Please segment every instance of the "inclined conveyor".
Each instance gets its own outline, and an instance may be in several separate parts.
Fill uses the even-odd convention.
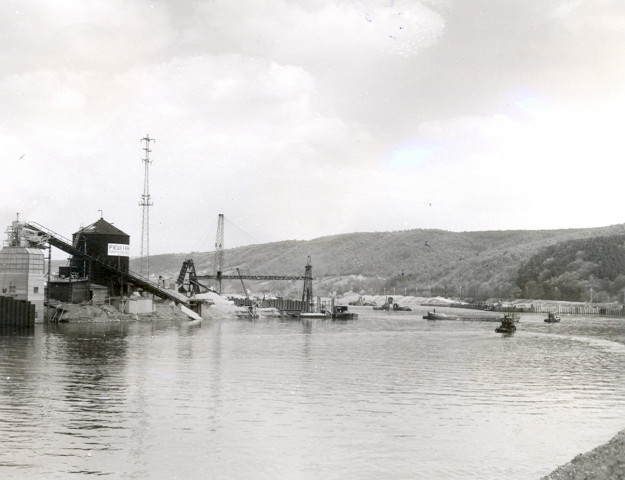
[[[75,257],[81,258],[99,265],[103,268],[112,273],[119,276],[124,282],[131,284],[161,298],[173,301],[178,304],[182,304],[189,308],[189,300],[176,292],[162,288],[157,284],[142,276],[130,271],[126,272],[97,258],[85,253],[74,247],[71,241],[39,224],[35,222],[28,222],[23,225],[27,228],[33,230],[45,236],[45,240],[48,244],[57,248]]]

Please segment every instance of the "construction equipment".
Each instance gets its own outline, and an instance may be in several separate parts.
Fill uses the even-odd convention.
[[[217,292],[221,295],[222,283],[222,277],[224,258],[224,215],[219,213],[218,218],[218,224],[216,236],[215,249],[215,260],[214,262],[215,276],[217,287]]]
[[[179,285],[178,292],[192,296],[196,294],[203,293],[210,291],[210,288],[202,284],[197,280],[197,276],[194,264],[192,259],[188,259],[183,262],[176,284]],[[188,275],[188,281],[185,281]]]
[[[243,279],[243,278],[241,275],[239,268],[238,267],[236,268],[243,290],[243,291],[246,297],[246,299],[249,299],[249,296],[244,284]]]

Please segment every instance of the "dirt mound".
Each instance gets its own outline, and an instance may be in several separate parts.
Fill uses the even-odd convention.
[[[76,304],[60,303],[55,306],[50,308],[50,317],[52,321],[65,322],[111,322],[130,321],[151,320],[160,319],[165,320],[179,318],[188,318],[172,301],[157,301],[155,300],[153,304],[154,308],[152,312],[143,314],[126,314],[119,311],[115,306],[106,304],[98,305],[93,305],[89,303]]]
[[[621,479],[625,478],[625,430],[620,432],[607,443],[596,448],[589,452],[576,456],[571,462],[559,467],[550,474],[540,480],[608,480]]]

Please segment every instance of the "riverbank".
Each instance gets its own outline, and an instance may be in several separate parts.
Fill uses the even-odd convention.
[[[573,460],[566,464],[559,467],[541,480],[608,480],[621,479],[625,478],[625,429],[616,435],[608,442],[586,453],[577,455]]]
[[[50,308],[49,316],[53,321],[62,323],[69,322],[74,323],[87,322],[98,323],[145,320],[144,321],[168,319],[181,318],[188,318],[173,302],[156,300],[153,304],[153,310],[149,313],[136,314],[122,313],[115,306],[107,304],[95,305],[88,303],[75,304],[67,303],[60,303],[53,308]]]
[[[153,297],[151,311],[139,313],[125,313],[119,310],[119,303],[101,303],[95,304],[90,301],[82,302],[77,304],[60,302],[55,300],[51,301],[48,311],[48,317],[52,322],[63,323],[69,322],[74,323],[88,322],[95,323],[118,322],[167,320],[184,319],[189,320],[191,317],[172,301]],[[211,292],[199,295],[194,298],[202,301],[202,318],[206,319],[225,318],[236,318],[237,308],[233,302],[215,293]]]
[[[558,312],[562,314],[593,315],[624,316],[625,312],[623,304],[615,302],[605,303],[593,303],[535,299],[517,299],[504,301],[494,298],[485,300],[478,305],[468,303],[457,298],[433,297],[402,295],[362,295],[354,293],[346,293],[339,298],[342,303],[356,305],[367,305],[371,304],[382,305],[390,298],[399,305],[414,308],[421,306],[434,307],[442,307],[481,308],[490,307],[500,311],[508,309],[514,309],[521,312],[535,313]]]

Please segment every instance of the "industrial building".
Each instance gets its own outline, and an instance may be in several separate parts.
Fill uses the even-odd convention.
[[[8,237],[0,254],[0,297],[7,297],[7,301],[0,303],[6,306],[7,312],[32,310],[14,302],[28,301],[36,306],[36,322],[43,322],[45,299],[49,308],[56,303],[79,303],[88,302],[95,304],[106,302],[116,304],[122,313],[149,313],[153,311],[152,301],[155,295],[165,300],[172,301],[182,309],[188,309],[192,302],[185,296],[174,291],[168,290],[144,277],[129,271],[130,236],[102,218],[74,233],[70,240],[35,222],[19,222],[19,216],[7,230]],[[141,205],[144,211],[142,231],[141,258],[143,262],[144,242],[146,247],[146,260],[149,260],[149,208],[152,204],[149,193],[148,170],[151,138],[146,134],[144,151],[145,179]],[[52,273],[50,264],[52,246],[70,255],[68,264],[59,267],[58,272]],[[43,253],[46,248],[49,252],[47,273]],[[4,312],[0,307],[0,318]]]
[[[127,273],[129,269],[129,252],[130,236],[102,218],[92,224],[79,230],[73,234],[73,245],[81,251],[92,257],[100,259],[108,264],[112,264],[122,271]],[[111,274],[98,264],[90,266],[86,260],[73,257],[70,263],[72,270],[82,277],[90,276],[92,283],[108,286],[111,281]]]
[[[70,240],[34,222],[19,222],[19,217],[7,230],[7,238],[0,253],[0,297],[12,297],[0,305],[0,317],[17,317],[11,312],[20,310],[20,317],[28,314],[27,322],[40,323],[44,321],[45,300],[49,300],[48,305],[89,302],[93,305],[107,303],[116,306],[121,313],[141,314],[153,312],[153,296],[173,302],[190,317],[198,317],[199,311],[191,311],[188,307],[199,310],[199,304],[190,300],[184,295],[164,287],[130,271],[129,266],[130,236],[102,218],[90,225],[79,229]],[[58,272],[52,273],[49,263],[46,271],[44,251],[48,250],[50,259],[52,246],[70,255],[67,265],[60,266]],[[5,305],[7,311],[4,315],[1,305]],[[20,302],[30,302],[32,305],[24,305]]]
[[[16,300],[25,300],[35,306],[35,323],[42,323],[44,315],[44,290],[45,286],[44,255],[42,249],[34,247],[22,230],[24,225],[15,220],[6,231],[7,236],[0,254],[0,288],[3,296],[12,298]]]
[[[97,303],[102,303],[104,299],[115,296],[129,295],[128,286],[122,275],[129,273],[129,252],[130,236],[102,218],[95,222],[80,229],[72,235],[72,243],[73,247],[86,255],[72,255],[69,260],[69,265],[59,267],[58,273],[49,281],[49,295],[51,299],[69,303],[78,303],[92,299]],[[113,266],[113,270],[106,266]]]

